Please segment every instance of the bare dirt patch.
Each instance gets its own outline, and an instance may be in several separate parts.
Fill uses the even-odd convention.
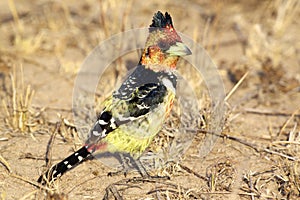
[[[112,193],[117,190],[124,199],[300,199],[300,164],[299,160],[300,136],[300,66],[299,53],[300,49],[299,32],[300,3],[296,0],[253,1],[165,1],[91,1],[26,1],[11,0],[0,2],[0,96],[1,100],[0,133],[0,199],[101,199],[107,194],[107,198],[113,198]],[[36,179],[46,170],[45,153],[49,139],[56,129],[57,122],[62,123],[56,133],[52,149],[51,163],[56,163],[79,148],[81,143],[72,124],[72,92],[76,75],[84,59],[93,48],[112,35],[133,28],[146,27],[151,23],[152,15],[158,10],[167,11],[172,15],[176,30],[189,36],[201,44],[208,52],[218,67],[228,95],[234,86],[239,86],[226,98],[227,111],[224,129],[213,149],[206,157],[199,158],[199,145],[204,133],[199,132],[195,138],[192,145],[180,163],[171,163],[159,171],[151,173],[171,176],[169,181],[158,181],[134,179],[139,173],[130,173],[126,178],[122,175],[107,178],[107,173],[112,170],[96,160],[89,160],[67,173],[54,184],[47,188],[37,185]],[[137,53],[115,61],[115,67],[107,71],[104,77],[105,87],[99,87],[97,91],[99,101],[105,98],[122,78],[133,63],[137,63],[139,59]],[[183,62],[179,67],[179,71],[185,72]],[[199,81],[194,77],[193,81]]]

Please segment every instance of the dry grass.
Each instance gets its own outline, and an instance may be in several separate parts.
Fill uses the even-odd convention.
[[[6,125],[14,131],[19,131],[23,134],[26,132],[33,132],[38,123],[40,123],[40,116],[41,112],[33,112],[31,107],[32,99],[34,95],[34,90],[32,90],[30,85],[24,86],[23,75],[23,69],[21,65],[20,69],[21,69],[19,77],[18,75],[17,77],[15,68],[10,75],[11,85],[11,95],[7,99],[3,99],[2,102],[5,115],[5,121]]]

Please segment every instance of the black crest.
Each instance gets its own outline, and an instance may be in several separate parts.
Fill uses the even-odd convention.
[[[150,26],[150,28],[166,28],[167,24],[168,25],[173,27],[172,19],[170,15],[166,12],[164,16],[163,13],[159,11],[155,14],[154,14],[153,18],[152,23]]]

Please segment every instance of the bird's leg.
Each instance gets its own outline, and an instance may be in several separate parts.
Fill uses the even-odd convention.
[[[142,177],[142,178],[147,179],[163,179],[170,180],[170,177],[166,176],[160,176],[156,175],[156,176],[149,175],[149,174],[144,166],[140,160],[141,159],[132,159],[136,168],[137,168],[139,172]]]
[[[143,178],[147,178],[151,177],[148,173],[147,171],[140,160],[138,159],[132,159],[134,163],[135,167],[139,172],[140,174]]]
[[[129,160],[132,160],[127,158],[129,158],[129,156],[125,156],[124,154],[120,153],[116,154],[118,155],[120,163],[122,164],[122,169],[115,172],[110,172],[109,171],[108,176],[115,176],[120,174],[124,174],[125,178],[126,177],[131,167],[129,165]]]
[[[113,176],[118,175],[123,173],[125,177],[126,177],[130,169],[133,168],[137,169],[143,179],[164,179],[168,180],[171,178],[167,176],[153,176],[149,174],[140,159],[136,159],[132,158],[129,154],[126,154],[118,153],[119,159],[122,165],[122,169],[118,171],[114,172],[110,172],[109,171],[108,176]]]

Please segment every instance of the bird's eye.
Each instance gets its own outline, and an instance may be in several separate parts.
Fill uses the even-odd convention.
[[[166,42],[162,41],[160,43],[159,41],[159,45],[158,43],[159,48],[163,51],[167,50],[169,47],[169,46]]]

